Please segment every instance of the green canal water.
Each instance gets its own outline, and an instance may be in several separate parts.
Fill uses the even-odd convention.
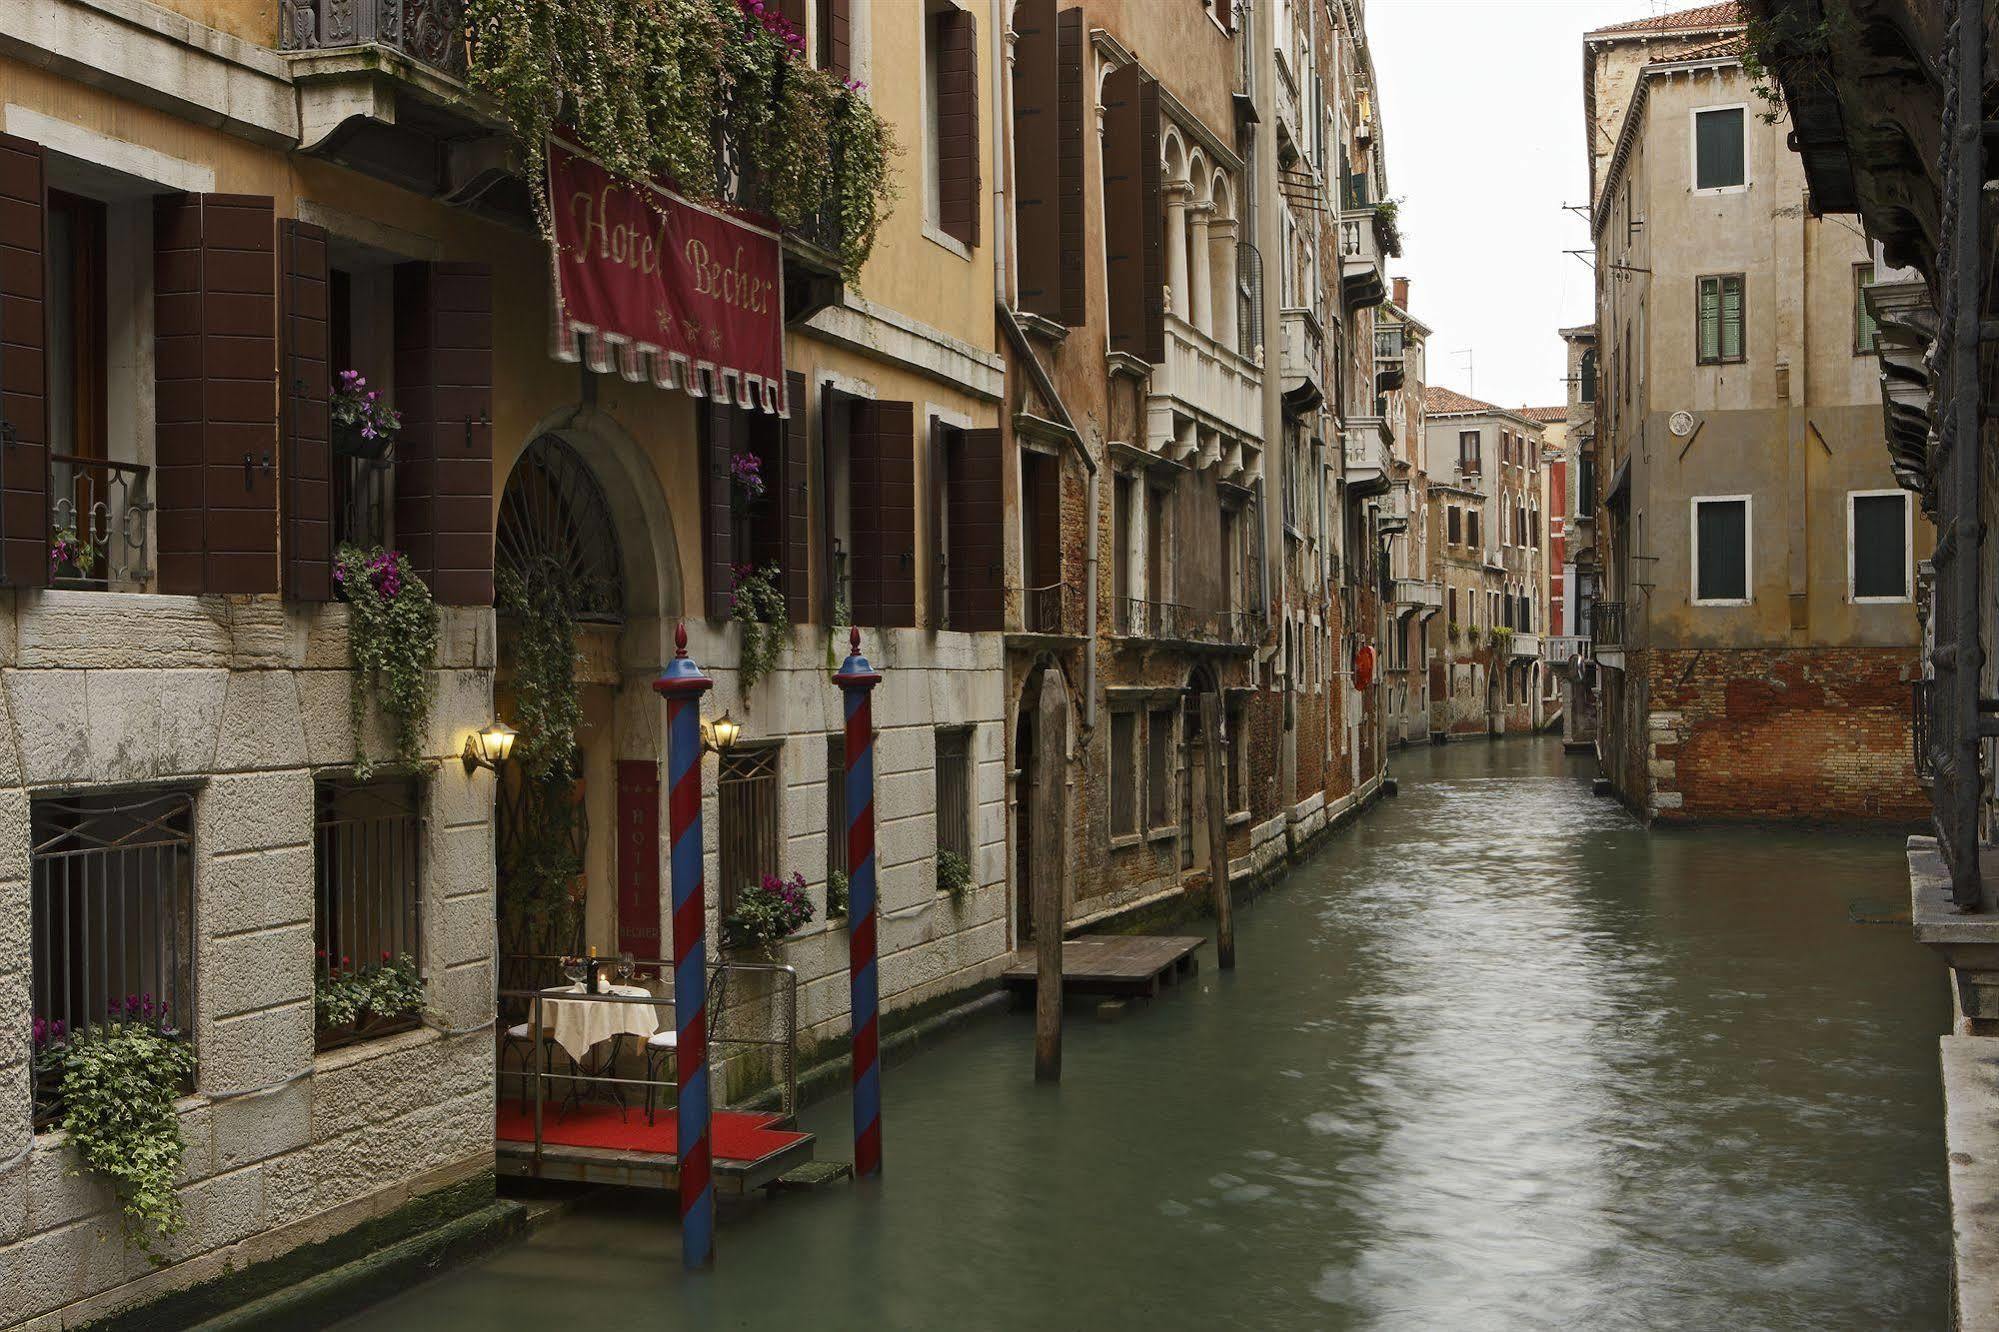
[[[1031,1081],[1031,1016],[997,1014],[884,1075],[886,1180],[781,1199],[724,1218],[712,1274],[682,1273],[669,1197],[629,1196],[593,1203],[491,1259],[414,1289],[354,1322],[369,1328],[1107,1328],[1934,1328],[1946,1324],[1946,1242],[1936,1038],[1948,1023],[1942,971],[1903,926],[1853,924],[1851,904],[1906,901],[1897,837],[1763,829],[1646,835],[1612,802],[1590,796],[1585,767],[1545,739],[1412,750],[1394,757],[1402,795],[1385,801],[1238,917],[1240,970],[1222,976],[1206,952],[1198,981],[1113,1024],[1072,1009],[1059,1088]],[[830,1154],[845,1154],[845,1100],[806,1112]]]

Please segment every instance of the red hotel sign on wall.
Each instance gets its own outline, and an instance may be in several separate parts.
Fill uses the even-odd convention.
[[[641,187],[613,178],[595,162],[552,140],[549,149],[549,199],[555,222],[555,356],[566,361],[586,360],[593,370],[683,389],[697,397],[729,397],[741,406],[786,415],[780,244],[775,233],[736,216],[690,202],[657,184]]]

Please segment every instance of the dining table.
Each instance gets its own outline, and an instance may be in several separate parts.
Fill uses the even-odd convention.
[[[653,1004],[595,1002],[580,997],[567,999],[553,996],[583,995],[581,983],[547,988],[542,993],[552,996],[541,1001],[542,1025],[552,1040],[580,1065],[600,1043],[629,1035],[643,1042],[671,1020],[672,999],[655,996],[649,989],[633,985],[611,985],[598,993],[629,998],[657,999]]]

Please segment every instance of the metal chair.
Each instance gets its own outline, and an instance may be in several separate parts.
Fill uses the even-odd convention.
[[[523,1115],[529,1113],[531,1081],[534,1074],[532,1063],[535,1052],[534,1031],[530,1022],[522,1022],[505,1029],[499,1063],[499,1076],[504,1079],[508,1053],[513,1052],[517,1058],[521,1091],[520,1110]],[[551,1050],[562,1050],[544,1028],[540,1034],[540,1044]]]

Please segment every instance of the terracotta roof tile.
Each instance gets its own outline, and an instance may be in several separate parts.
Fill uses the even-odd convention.
[[[1517,409],[1516,413],[1538,423],[1546,424],[1566,422],[1568,412],[1566,406],[1548,406],[1546,407],[1524,407]]]
[[[1639,34],[1719,27],[1744,23],[1746,19],[1739,5],[1731,0],[1729,2],[1703,5],[1667,14],[1615,24],[1594,30],[1588,36],[1607,34]]]
[[[1437,385],[1426,385],[1424,391],[1424,406],[1427,414],[1471,414],[1506,410],[1494,404],[1463,395]]]
[[[1648,63],[1661,64],[1729,57],[1741,57],[1746,51],[1746,39],[1744,34],[1736,33],[1716,41],[1681,51],[1662,53],[1653,57]]]

